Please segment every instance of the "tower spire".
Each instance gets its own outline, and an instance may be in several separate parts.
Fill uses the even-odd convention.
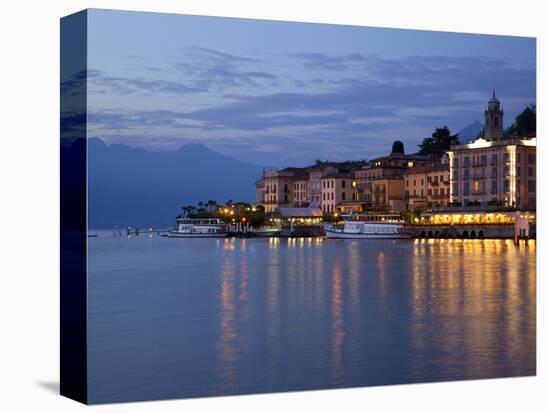
[[[485,122],[484,135],[486,139],[497,140],[497,141],[502,137],[503,133],[503,109],[501,106],[500,102],[496,97],[496,93],[494,87],[492,97],[489,101],[485,111]]]

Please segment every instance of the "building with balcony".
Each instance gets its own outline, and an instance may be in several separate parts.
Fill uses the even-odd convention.
[[[306,193],[303,197],[307,197],[307,189],[299,190],[295,187],[295,183],[302,183],[307,180],[308,173],[306,168],[298,168],[291,167],[276,171],[273,170],[264,172],[263,177],[259,181],[263,182],[263,204],[266,212],[273,212],[276,208],[283,207],[295,207],[295,202],[299,202],[302,200],[302,193]],[[257,194],[261,185],[257,181],[256,186]],[[298,201],[294,199],[298,195]]]
[[[473,205],[498,205],[507,207],[532,210],[536,208],[536,137],[521,137],[503,138],[503,110],[494,92],[485,111],[485,121],[484,136],[467,144],[453,146],[448,153],[450,165],[450,200],[452,204],[465,207]]]
[[[293,199],[293,203],[294,207],[305,207],[309,206],[309,195],[308,191],[309,183],[309,175],[306,171],[301,178],[296,179],[293,183],[293,193],[294,191]]]
[[[255,186],[255,194],[256,194],[255,198],[255,202],[258,204],[263,204],[265,199],[265,182],[262,175],[262,178],[256,181]],[[265,171],[264,174],[265,176]]]
[[[321,210],[326,214],[337,212],[336,206],[341,203],[346,203],[354,200],[354,194],[355,190],[353,186],[354,179],[353,177],[353,173],[349,172],[350,173],[337,173],[329,174],[321,178]]]
[[[334,174],[338,173],[338,167],[336,163],[319,163],[319,164],[312,166],[308,168],[308,199],[310,207],[314,207],[321,208],[322,202],[322,195],[321,180],[323,176],[330,174]]]
[[[433,159],[415,154],[405,154],[403,144],[399,141],[395,141],[392,146],[392,150],[389,155],[371,160],[369,165],[355,172],[356,200],[367,208],[374,209],[388,209],[398,211],[405,209],[404,195],[405,193],[403,178],[405,174],[410,168],[432,166],[436,162]]]
[[[450,174],[449,165],[443,163],[438,165],[414,167],[408,170],[404,175],[405,200],[407,209],[412,210],[419,208],[423,208],[437,206],[446,206],[450,200]]]
[[[481,138],[471,143],[452,147],[449,152],[450,160],[450,199],[453,204],[462,206],[475,205],[498,205],[523,209],[536,209],[536,137],[526,139],[514,138],[489,141]]]

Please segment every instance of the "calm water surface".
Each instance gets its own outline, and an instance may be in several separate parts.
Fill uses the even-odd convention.
[[[394,240],[256,239],[171,239],[156,237],[113,237],[111,232],[99,232],[99,237],[89,239],[89,394],[91,402],[106,402],[405,383],[535,375],[535,242],[517,247],[510,241],[482,240]]]

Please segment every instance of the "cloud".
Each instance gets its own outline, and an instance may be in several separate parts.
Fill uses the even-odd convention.
[[[254,153],[277,160],[298,160],[322,157],[349,158],[359,153],[364,159],[386,153],[386,147],[395,139],[403,140],[410,151],[437,126],[446,125],[455,131],[482,117],[484,107],[494,87],[506,108],[505,116],[510,120],[535,98],[535,68],[500,59],[484,57],[410,56],[397,59],[384,59],[378,56],[354,54],[332,56],[318,53],[305,53],[285,56],[285,63],[248,58],[201,48],[186,48],[183,58],[169,64],[178,76],[159,79],[140,77],[128,79],[97,71],[92,73],[91,82],[98,90],[125,95],[137,93],[158,96],[167,110],[157,107],[159,100],[151,100],[150,105],[133,106],[132,98],[128,98],[128,105],[117,111],[103,109],[90,114],[89,121],[103,136],[130,137],[145,144],[176,146],[191,136],[225,152],[243,153],[252,158]],[[186,96],[185,111],[177,104],[179,96]],[[277,71],[284,66],[284,73]]]
[[[123,95],[136,94],[152,95],[153,94],[172,94],[177,95],[194,94],[204,92],[204,90],[190,85],[186,82],[176,81],[164,79],[148,79],[143,77],[133,78],[127,78],[115,76],[110,76],[103,72],[97,71],[97,75],[90,79],[90,87],[95,87],[98,91],[108,93],[115,93]]]
[[[364,62],[364,55],[358,54],[351,54],[339,56],[332,56],[320,53],[296,53],[288,55],[293,59],[302,61],[303,66],[307,69],[317,69],[335,71],[339,71],[344,69],[348,69],[350,64],[352,64]]]
[[[259,70],[266,62],[259,59],[233,55],[206,48],[189,47],[184,49],[184,54],[183,58],[174,63],[174,68],[183,75],[186,76],[195,87],[212,91],[221,91],[229,88],[250,87],[260,87],[268,84],[272,86],[277,84],[278,78],[276,75],[264,70]]]

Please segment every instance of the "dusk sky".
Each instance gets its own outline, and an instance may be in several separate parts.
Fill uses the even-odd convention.
[[[404,141],[407,152],[416,152],[418,143],[437,126],[448,125],[454,133],[476,120],[482,121],[484,106],[494,90],[504,106],[506,127],[525,106],[536,102],[536,47],[534,38],[480,35],[298,23],[147,13],[92,10],[89,14],[88,50],[89,82],[88,86],[89,136],[99,136],[109,143],[115,142],[157,150],[174,150],[187,143],[201,143],[215,151],[257,164],[274,166],[305,165],[316,159],[368,159],[388,153],[393,140]]]

